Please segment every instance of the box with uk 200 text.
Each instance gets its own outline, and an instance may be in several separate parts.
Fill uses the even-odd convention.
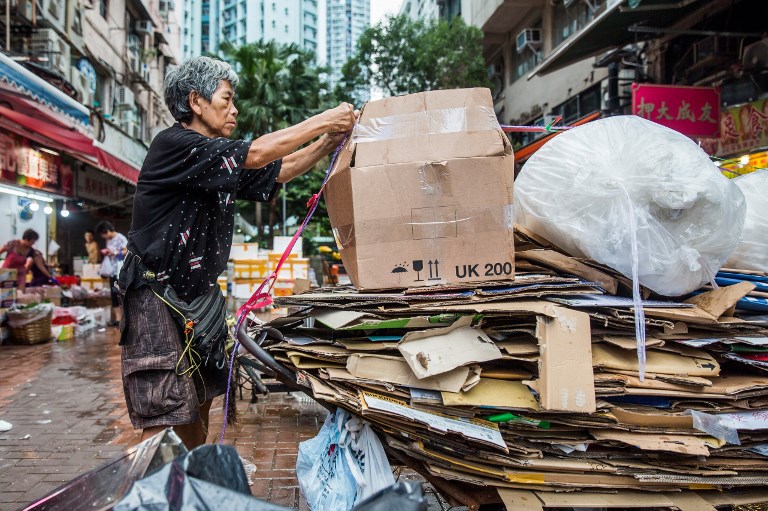
[[[388,289],[461,284],[512,279],[514,275],[514,246],[512,208],[514,161],[511,147],[494,114],[490,90],[479,88],[428,92],[370,102],[363,109],[358,126],[339,154],[326,187],[326,203],[337,244],[346,270],[355,286],[361,289]]]

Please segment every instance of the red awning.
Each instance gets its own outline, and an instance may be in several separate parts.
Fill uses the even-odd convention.
[[[0,105],[0,126],[51,148],[68,154],[95,167],[135,185],[138,181],[139,169],[102,149],[94,145],[94,140],[78,131],[61,126],[50,119],[32,117]]]

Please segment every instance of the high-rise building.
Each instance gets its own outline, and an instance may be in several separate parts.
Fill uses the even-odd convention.
[[[238,45],[263,40],[274,40],[283,44],[294,43],[307,50],[317,52],[318,8],[316,0],[184,0],[184,10],[182,40],[182,54],[185,59],[208,53],[217,53],[221,42],[228,41]]]
[[[370,25],[370,0],[327,0],[327,57],[326,64],[331,70],[329,80],[331,87],[335,86],[341,78],[342,67],[355,52],[358,39],[361,35]],[[360,99],[367,99],[368,93],[363,93],[365,97]]]
[[[415,20],[429,21],[441,19],[449,21],[454,17],[461,15],[461,0],[404,0],[401,6],[399,14],[407,15],[410,19]]]

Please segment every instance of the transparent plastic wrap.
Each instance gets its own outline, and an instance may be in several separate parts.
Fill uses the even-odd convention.
[[[618,116],[595,121],[563,133],[548,142],[528,160],[515,183],[516,221],[573,254],[590,258],[614,268],[628,277],[662,295],[679,296],[693,291],[711,280],[737,245],[743,228],[746,210],[744,196],[736,185],[722,175],[704,152],[692,141],[680,133],[636,116]]]
[[[435,109],[402,114],[364,119],[359,122],[353,130],[352,139],[354,143],[371,142],[435,134],[475,132],[480,131],[497,131],[501,129],[493,108],[478,106],[462,107]]]
[[[738,177],[732,181],[743,191],[746,201],[746,218],[740,242],[725,264],[727,268],[768,272],[768,170],[760,170]]]

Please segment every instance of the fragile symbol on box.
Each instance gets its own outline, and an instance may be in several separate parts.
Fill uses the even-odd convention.
[[[425,273],[423,276],[428,278],[426,280],[435,281],[442,280],[439,274],[439,261],[436,257],[434,260],[429,259],[426,263],[426,268],[428,268],[428,277]],[[425,278],[422,278],[422,272],[425,272],[425,263],[423,259],[421,260],[413,260],[412,265],[413,271],[417,273],[414,282],[424,282]],[[390,273],[404,273],[408,272],[407,263],[396,264]]]

